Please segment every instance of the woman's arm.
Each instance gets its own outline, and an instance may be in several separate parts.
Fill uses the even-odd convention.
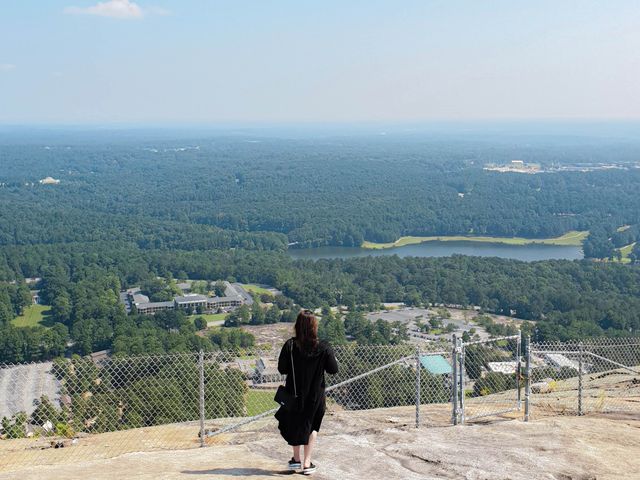
[[[289,350],[290,346],[288,340],[283,346],[280,353],[278,361],[278,370],[280,374],[285,375],[289,373],[290,369],[290,354]]]
[[[338,373],[338,366],[333,349],[329,345],[327,349],[327,354],[325,362],[325,371],[330,374],[334,374]]]

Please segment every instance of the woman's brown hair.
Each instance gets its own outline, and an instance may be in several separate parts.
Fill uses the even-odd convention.
[[[312,350],[316,348],[318,344],[318,323],[316,318],[311,310],[301,310],[297,317],[295,325],[295,334],[296,342],[301,349],[308,350]]]

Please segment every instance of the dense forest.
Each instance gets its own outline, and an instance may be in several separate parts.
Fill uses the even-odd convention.
[[[632,162],[638,150],[628,143],[613,150],[591,145],[525,145],[444,139],[400,141],[370,137],[278,140],[272,138],[220,137],[146,141],[96,135],[56,138],[0,139],[0,361],[26,361],[52,358],[70,352],[84,354],[110,347],[116,353],[173,352],[251,345],[252,339],[235,332],[198,336],[198,327],[181,314],[126,315],[117,295],[123,288],[153,282],[157,277],[256,282],[272,285],[285,293],[277,308],[263,312],[240,312],[228,319],[229,326],[292,320],[295,304],[313,308],[341,304],[353,311],[377,308],[381,302],[404,302],[408,304],[447,303],[479,306],[482,310],[535,321],[537,339],[567,339],[587,336],[639,334],[640,328],[640,270],[637,265],[585,260],[531,262],[472,257],[426,258],[373,257],[312,261],[291,259],[286,249],[319,245],[360,245],[363,240],[390,241],[404,235],[473,234],[534,237],[558,236],[570,230],[590,230],[583,247],[586,258],[615,259],[626,246],[631,263],[639,258],[640,212],[640,170]],[[366,325],[355,316],[339,326],[331,316],[322,326],[323,335],[339,339],[346,334],[362,343],[399,343],[403,336],[381,324]],[[618,162],[620,168],[525,175],[482,170],[486,162],[507,162],[516,156],[545,165]],[[40,277],[40,298],[51,310],[45,326],[15,327],[12,321],[31,301],[27,277]],[[61,182],[44,184],[38,181],[49,176]]]
[[[517,236],[537,238],[559,236],[570,230],[602,230],[608,239],[618,226],[640,224],[640,197],[635,193],[640,179],[639,168],[565,172],[529,175],[482,170],[487,162],[509,162],[514,146],[450,141],[413,142],[383,141],[375,138],[347,140],[291,140],[231,138],[195,139],[178,143],[157,142],[151,143],[111,142],[102,141],[47,145],[40,143],[2,146],[0,245],[129,240],[145,248],[213,249],[218,248],[285,249],[288,242],[298,247],[324,245],[360,245],[364,240],[388,242],[405,235],[473,235]],[[523,158],[547,164],[568,160],[561,154],[568,148],[521,148]],[[611,162],[611,155],[601,152],[592,162]],[[61,181],[58,185],[39,184],[47,175]]]
[[[68,333],[74,341],[74,351],[85,353],[110,347],[123,353],[181,351],[203,348],[202,338],[195,335],[195,328],[179,315],[126,316],[118,300],[117,293],[122,285],[137,283],[153,276],[176,272],[195,278],[225,278],[238,281],[267,283],[276,286],[288,297],[307,307],[342,304],[354,309],[359,306],[365,309],[376,308],[383,302],[402,301],[412,306],[429,303],[448,303],[479,306],[487,311],[536,321],[536,340],[569,339],[587,336],[637,334],[640,330],[640,268],[620,264],[585,261],[549,261],[528,263],[514,260],[458,256],[443,258],[368,257],[345,260],[295,261],[285,254],[272,252],[230,251],[186,251],[142,250],[134,248],[111,249],[107,246],[90,251],[81,251],[79,246],[68,251],[55,246],[34,250],[22,246],[27,262],[54,257],[60,265],[43,270],[41,294],[51,306],[53,321],[60,326],[56,333]],[[49,342],[38,338],[47,332],[47,339],[54,333],[42,327],[30,329],[16,328],[5,322],[0,340],[0,358],[18,360],[46,358],[60,353],[60,342],[49,347]],[[20,266],[21,258],[15,254],[12,259]],[[26,331],[32,331],[35,339],[28,337]],[[35,252],[46,255],[33,258]]]

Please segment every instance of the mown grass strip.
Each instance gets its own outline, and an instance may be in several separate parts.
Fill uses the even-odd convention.
[[[431,236],[427,237],[411,236],[402,237],[394,242],[387,243],[363,242],[362,248],[373,249],[382,249],[391,248],[434,241],[447,242],[455,241],[458,242],[473,242],[516,245],[524,245],[537,244],[561,246],[581,246],[583,242],[590,233],[587,231],[570,231],[559,237],[540,239],[535,239],[520,237],[502,237],[480,236]]]
[[[43,325],[45,323],[45,313],[52,307],[44,305],[34,304],[25,308],[23,314],[12,320],[12,324],[17,327],[34,327],[40,325],[47,326],[49,325]]]

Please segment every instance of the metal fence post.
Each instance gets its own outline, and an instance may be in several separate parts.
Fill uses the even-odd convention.
[[[455,334],[452,337],[452,344],[453,342],[452,351],[452,421],[453,425],[458,425],[458,376],[457,369],[458,365],[457,338]]]
[[[583,416],[583,351],[584,347],[582,341],[579,344],[579,355],[578,388],[578,416]]]
[[[517,400],[517,408],[519,412],[521,409],[521,350],[521,332],[517,332],[519,333],[517,340],[516,351],[517,360],[516,361],[516,378]]]
[[[419,428],[420,424],[420,414],[421,392],[421,371],[422,367],[420,359],[420,350],[418,346],[416,349],[416,428]]]
[[[459,349],[459,369],[460,384],[459,388],[460,400],[460,423],[463,424],[465,423],[465,386],[464,382],[465,364],[465,348],[464,343],[462,339],[458,339]]]
[[[199,409],[200,431],[200,447],[205,447],[205,428],[204,424],[205,420],[205,400],[204,377],[204,352],[200,349],[198,359],[199,383]]]
[[[526,349],[526,355],[525,378],[525,412],[524,421],[527,422],[530,420],[530,405],[531,383],[531,340],[530,336],[527,336],[525,347]]]

